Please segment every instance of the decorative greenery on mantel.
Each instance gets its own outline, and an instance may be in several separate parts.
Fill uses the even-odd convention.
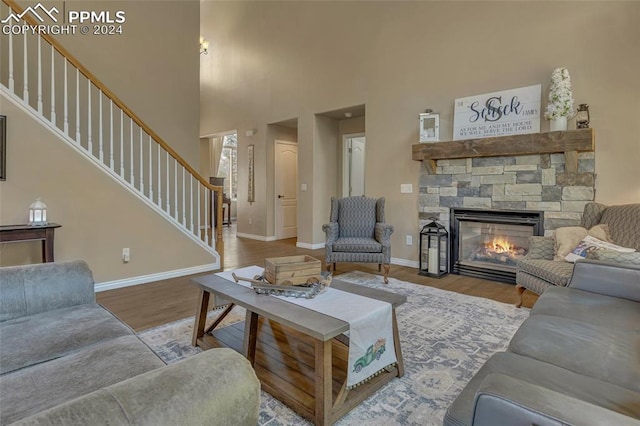
[[[418,161],[425,161],[430,173],[435,173],[436,165],[436,160],[447,159],[506,156],[530,155],[548,153],[565,153],[566,169],[569,172],[577,170],[577,152],[594,151],[595,147],[595,136],[592,128],[584,129],[516,135],[477,139],[473,139],[433,143],[421,143],[412,145],[412,159]]]

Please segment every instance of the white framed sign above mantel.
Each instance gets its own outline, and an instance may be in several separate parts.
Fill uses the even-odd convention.
[[[525,87],[456,99],[455,102],[453,140],[473,139],[500,136],[536,133],[540,133],[541,84]]]

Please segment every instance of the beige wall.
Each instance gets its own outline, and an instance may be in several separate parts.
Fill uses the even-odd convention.
[[[418,114],[428,107],[441,114],[441,140],[451,139],[455,98],[542,83],[545,106],[552,69],[561,66],[570,69],[576,103],[589,103],[596,136],[597,201],[610,204],[640,202],[640,179],[636,170],[640,157],[640,101],[640,55],[635,54],[640,36],[640,3],[629,2],[565,2],[203,2],[201,6],[202,31],[211,42],[212,52],[201,67],[201,127],[210,133],[228,128],[255,128],[292,117],[298,117],[300,183],[308,183],[310,190],[299,195],[299,242],[322,243],[321,225],[326,221],[329,205],[327,183],[335,188],[335,177],[322,170],[316,155],[330,156],[321,145],[314,114],[354,105],[366,104],[367,157],[366,161],[367,195],[387,197],[387,220],[395,226],[392,257],[417,261],[417,247],[404,245],[405,236],[418,234],[417,192],[421,163],[411,160],[411,145],[418,142]],[[400,194],[401,183],[413,183],[414,194]],[[548,122],[542,119],[541,130],[548,131]],[[239,221],[240,233],[246,224]],[[253,211],[254,224],[259,212]]]
[[[92,164],[76,151],[55,137],[44,127],[34,122],[32,118],[4,98],[0,98],[0,113],[8,117],[8,176],[7,181],[0,183],[0,218],[2,224],[27,223],[29,206],[38,196],[47,204],[48,220],[63,225],[55,232],[55,256],[57,261],[83,259],[91,266],[96,282],[110,281],[215,263],[214,257],[188,238]],[[40,263],[39,243],[35,242],[1,244],[0,265]],[[131,261],[125,265],[121,260],[122,250],[125,246],[131,249]]]
[[[66,9],[126,11],[126,18],[122,35],[94,36],[67,35],[58,37],[61,42],[85,66],[188,162],[195,167],[198,163],[199,115],[199,54],[198,50],[199,28],[199,2],[190,0],[172,1],[66,1]]]
[[[5,98],[0,98],[0,113],[7,115],[9,128],[8,159],[8,180],[0,183],[0,224],[25,223],[27,206],[39,195],[49,206],[51,219],[64,225],[56,234],[56,260],[86,259],[95,272],[97,281],[109,281],[212,263],[214,258],[158,216],[96,168],[92,166],[35,122],[18,111]],[[61,43],[191,164],[197,167],[199,160],[199,90],[198,69],[199,1],[83,2],[66,1],[65,9],[106,10],[123,10],[127,13],[122,35],[98,36],[59,36]],[[4,264],[21,264],[40,260],[36,244],[3,244],[0,262]],[[131,247],[132,261],[125,265],[120,260],[123,247]],[[0,63],[7,64],[7,49],[0,51]],[[62,11],[62,2],[51,2],[46,5],[57,5]],[[31,71],[37,67],[29,63]],[[24,1],[23,6],[34,4]]]

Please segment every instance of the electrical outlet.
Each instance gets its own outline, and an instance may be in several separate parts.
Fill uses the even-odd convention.
[[[413,243],[413,237],[410,235],[406,235],[406,245],[411,246]]]
[[[122,253],[122,259],[123,263],[128,263],[130,260],[130,249],[128,248],[123,248]]]
[[[412,184],[401,184],[401,193],[412,193],[413,191]]]

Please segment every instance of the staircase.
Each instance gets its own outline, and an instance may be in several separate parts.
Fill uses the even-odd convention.
[[[212,185],[201,176],[162,139],[58,42],[49,35],[26,32],[17,34],[1,34],[0,47],[8,51],[1,56],[8,59],[0,79],[0,93],[51,131],[61,140],[69,145],[200,246],[219,258],[222,269],[222,187]],[[13,12],[11,25],[39,25],[36,20],[13,0],[2,0]],[[212,212],[213,197],[217,198],[217,212]]]

